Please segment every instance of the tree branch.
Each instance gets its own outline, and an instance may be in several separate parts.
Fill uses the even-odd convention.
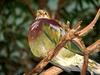
[[[87,67],[88,67],[88,63],[89,55],[87,54],[85,54],[86,53],[84,49],[84,52],[84,60],[82,68],[81,75],[86,75]]]
[[[95,17],[91,23],[81,30],[76,33],[77,34],[80,36],[84,36],[84,34],[88,33],[92,28],[93,30],[93,28],[97,21],[100,15],[100,7]]]
[[[62,72],[64,71],[60,68],[55,66],[54,66],[52,67],[47,70],[42,72],[40,75],[57,75]]]
[[[87,48],[89,55],[91,53],[100,51],[100,40],[97,40],[96,42],[89,46]]]

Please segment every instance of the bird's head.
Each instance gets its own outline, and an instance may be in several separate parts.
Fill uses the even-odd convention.
[[[50,17],[47,11],[45,10],[37,10],[36,15],[36,19],[44,18],[48,18],[49,20]]]

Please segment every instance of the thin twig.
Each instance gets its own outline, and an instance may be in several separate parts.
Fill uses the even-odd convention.
[[[83,41],[82,42],[81,38],[77,37],[73,39],[74,42],[80,49],[84,50],[85,49],[85,45]]]
[[[82,51],[84,56],[84,60],[82,68],[81,75],[86,75],[87,67],[88,67],[88,63],[89,53],[88,55],[87,50],[83,41],[79,38],[74,38],[73,40],[77,45],[78,47],[79,45],[79,49],[80,48],[84,51]]]
[[[80,36],[85,36],[83,35],[87,33],[91,30],[91,28],[92,30],[95,25],[100,15],[100,7],[94,19],[93,18],[93,22],[92,20],[91,23],[81,30],[76,33]]]
[[[77,31],[80,29],[82,21],[78,21],[76,24],[76,25],[73,26],[73,30],[74,29]]]
[[[62,22],[57,20],[57,21],[61,27],[63,29],[67,32],[71,30],[70,25],[67,23]]]
[[[100,51],[100,40],[97,40],[96,42],[89,46],[87,48],[89,55],[91,53]]]

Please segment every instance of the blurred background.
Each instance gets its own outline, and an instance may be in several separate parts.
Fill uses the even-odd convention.
[[[34,66],[36,62],[33,60],[32,55],[29,48],[28,43],[27,36],[29,27],[32,22],[33,20],[34,22],[35,14],[36,10],[40,9],[44,9],[47,10],[52,17],[57,19],[61,21],[67,23],[65,22],[70,21],[71,25],[75,25],[76,22],[80,20],[82,20],[82,27],[84,27],[89,24],[96,14],[97,11],[100,6],[100,0],[1,0],[0,3],[0,75],[22,75],[27,72]],[[100,39],[100,19],[99,19],[94,28],[87,36],[83,37],[84,43],[85,41],[86,46],[88,46],[94,42],[98,39]],[[68,75],[75,75],[72,73]],[[60,75],[64,75],[64,73],[63,73]],[[98,54],[100,55],[100,51]],[[100,61],[99,59],[98,61]]]

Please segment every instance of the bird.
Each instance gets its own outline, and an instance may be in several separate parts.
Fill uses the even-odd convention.
[[[36,18],[32,24],[31,25],[29,29],[28,36],[28,40],[30,48],[31,51],[33,55],[33,59],[38,60],[40,60],[47,56],[48,52],[49,51],[55,48],[55,47],[61,38],[61,37],[65,35],[66,31],[64,30],[63,29],[59,24],[58,22],[50,18],[50,17],[47,11],[45,10],[37,10],[36,14]],[[68,42],[63,48],[62,47],[60,51],[50,62],[50,63],[61,68],[66,71],[72,71],[70,70],[79,71],[81,70],[78,68],[82,68],[83,60],[83,56],[79,54],[82,52],[81,50],[77,45],[72,42]],[[96,67],[99,66],[100,68],[100,64],[93,60],[89,59],[88,69],[96,73],[97,73]],[[79,53],[76,52],[76,53],[70,50],[79,51]],[[100,75],[100,72],[98,72],[99,73]],[[74,66],[74,70],[73,68]],[[79,67],[76,67],[77,66]]]

